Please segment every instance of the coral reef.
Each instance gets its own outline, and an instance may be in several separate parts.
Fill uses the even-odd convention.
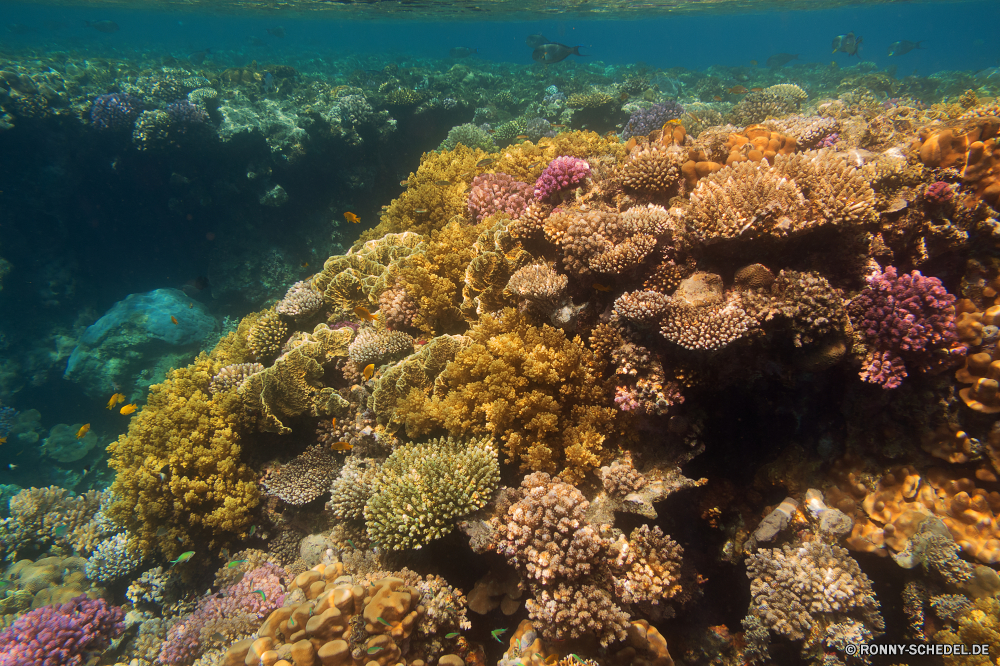
[[[84,664],[90,653],[105,648],[122,633],[124,627],[122,620],[124,614],[121,609],[107,604],[103,599],[91,600],[82,596],[63,604],[38,608],[21,617],[0,634],[0,663],[4,666],[21,666],[25,664],[36,664],[40,666],[78,666]]]
[[[501,173],[488,173],[478,175],[472,180],[468,203],[469,213],[476,222],[480,222],[490,216],[500,212],[505,213],[512,218],[518,218],[523,212],[531,199],[531,188],[528,184],[514,180],[511,176]]]

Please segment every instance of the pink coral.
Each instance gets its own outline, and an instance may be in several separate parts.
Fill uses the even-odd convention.
[[[939,205],[947,202],[953,198],[953,192],[948,183],[941,181],[937,181],[928,185],[924,193],[924,197],[927,202],[933,205]]]
[[[475,177],[472,182],[468,200],[468,210],[477,223],[490,215],[500,212],[504,212],[516,219],[523,213],[531,199],[531,187],[526,183],[514,180],[512,176],[502,173],[485,173]]]
[[[577,187],[590,175],[590,166],[584,159],[566,156],[560,156],[552,160],[536,181],[534,192],[535,198],[541,201],[547,200],[557,193]]]
[[[103,599],[92,600],[83,595],[63,604],[44,606],[33,610],[20,618],[0,634],[0,666],[76,666],[83,663],[90,653],[101,651],[109,645],[111,639],[120,636],[125,626],[122,621],[124,614],[120,608],[108,605]]]

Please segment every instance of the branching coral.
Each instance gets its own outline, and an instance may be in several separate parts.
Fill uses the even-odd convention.
[[[530,618],[543,626],[542,633],[547,639],[557,641],[582,638],[588,635],[595,636],[603,646],[625,639],[629,615],[616,605],[612,596],[608,591],[593,585],[576,585],[561,583],[552,590],[542,589],[537,591],[534,598],[525,602]]]
[[[782,319],[791,330],[795,346],[811,344],[823,336],[835,333],[843,333],[847,323],[842,290],[833,288],[826,279],[816,273],[803,273],[783,269],[777,278],[771,277],[771,283],[766,287],[744,291],[742,298],[743,304],[748,313],[762,323]],[[753,283],[752,279],[747,274],[746,279]]]
[[[681,590],[681,564],[683,549],[656,526],[651,531],[647,524],[633,530],[628,540],[623,536],[610,545],[612,578],[617,598],[628,604],[647,602],[655,605],[678,594]]]
[[[469,333],[472,343],[458,354],[437,379],[431,396],[415,391],[398,403],[397,411],[405,418],[407,434],[415,438],[442,426],[455,438],[489,434],[502,444],[510,461],[518,461],[523,469],[556,471],[563,467],[568,478],[577,478],[607,461],[608,455],[604,441],[614,431],[615,409],[603,406],[610,402],[608,390],[594,374],[592,355],[578,339],[569,340],[562,331],[548,326],[536,327],[513,309],[505,309],[499,317],[484,315]]]
[[[623,184],[630,189],[652,194],[667,196],[676,192],[681,179],[681,169],[687,159],[687,152],[675,146],[667,147],[659,143],[654,143],[634,148],[622,168],[621,172]]]
[[[240,397],[231,391],[209,398],[210,379],[223,367],[220,362],[202,354],[192,365],[172,371],[165,382],[151,387],[147,404],[130,422],[128,432],[108,446],[109,466],[117,472],[112,488],[116,499],[110,510],[111,517],[127,527],[141,550],[148,553],[158,545],[166,556],[171,557],[194,545],[211,548],[228,541],[250,524],[251,512],[259,500],[253,472],[240,461]],[[162,526],[167,528],[168,536],[160,538],[157,533]]]
[[[374,479],[372,495],[365,506],[364,513],[369,537],[383,548],[397,550],[420,547],[451,532],[456,519],[481,508],[488,502],[499,482],[499,464],[496,451],[490,441],[473,439],[464,445],[449,437],[397,448],[379,469]]]
[[[53,544],[69,548],[74,552],[90,553],[97,546],[99,541],[106,535],[107,525],[98,518],[98,511],[103,508],[105,495],[93,490],[79,496],[55,485],[45,488],[34,488],[22,490],[9,501],[10,517],[0,521],[0,546],[10,554],[14,554],[20,549],[32,545],[43,547]]]
[[[279,314],[299,318],[303,318],[313,315],[323,307],[323,298],[308,282],[300,281],[294,284],[287,292],[282,300],[275,305],[275,312]]]
[[[0,666],[79,666],[85,663],[90,654],[104,649],[124,631],[124,612],[118,607],[110,606],[102,599],[93,600],[80,596],[66,603],[38,608],[19,618],[7,629],[0,633]]]
[[[263,365],[259,363],[239,363],[225,366],[221,368],[217,374],[213,377],[209,386],[209,393],[214,396],[217,393],[237,389],[243,382],[249,376],[265,369]]]
[[[400,331],[392,331],[370,327],[366,327],[359,331],[350,344],[348,350],[348,357],[352,360],[362,369],[370,363],[382,364],[392,357],[398,357],[413,349],[413,338],[407,333]]]
[[[301,454],[285,464],[268,469],[260,481],[267,494],[278,498],[292,505],[305,505],[329,491],[331,484],[340,471],[341,466],[338,457],[320,445],[315,445],[308,448]]]
[[[478,175],[473,179],[468,197],[468,209],[473,219],[477,222],[481,222],[487,217],[498,212],[506,213],[512,218],[517,218],[526,208],[531,198],[531,187],[526,183],[514,180],[511,176],[503,173],[487,173]]]
[[[965,353],[965,346],[958,344],[955,323],[955,297],[947,292],[938,278],[922,276],[917,270],[900,276],[894,267],[890,266],[883,272],[877,271],[867,278],[868,286],[849,302],[848,311],[854,327],[870,347],[860,376],[867,382],[879,384],[887,389],[898,387],[910,371],[928,372],[956,361]]]
[[[275,312],[268,312],[261,316],[249,330],[247,340],[247,348],[254,358],[259,359],[272,356],[278,352],[288,335],[288,327]]]
[[[551,161],[536,181],[534,188],[534,195],[536,199],[543,201],[549,201],[558,195],[562,195],[578,186],[589,176],[591,171],[590,166],[584,159],[568,156],[560,156]]]

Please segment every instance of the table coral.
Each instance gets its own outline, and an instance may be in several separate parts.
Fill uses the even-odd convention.
[[[899,275],[894,267],[890,266],[883,271],[876,271],[867,278],[868,286],[849,302],[848,311],[854,328],[861,335],[869,349],[861,375],[862,379],[889,389],[898,387],[910,371],[929,372],[959,360],[965,354],[965,347],[957,342],[955,323],[955,297],[947,292],[938,278],[921,276],[920,271]]]
[[[591,354],[578,339],[569,340],[561,330],[548,326],[536,327],[515,310],[505,309],[500,317],[485,314],[469,333],[472,344],[460,351],[438,378],[430,395],[414,391],[397,404],[397,411],[405,421],[408,436],[418,437],[442,426],[455,438],[489,434],[502,444],[510,462],[518,462],[522,469],[558,471],[561,467],[569,478],[578,478],[610,459],[604,444],[608,433],[614,432],[615,410],[609,407],[609,391],[594,374]]]
[[[128,432],[108,446],[109,466],[117,472],[112,488],[115,498],[109,515],[130,529],[142,551],[148,553],[158,546],[168,558],[194,546],[213,548],[240,533],[251,523],[251,512],[258,502],[258,494],[253,471],[240,461],[241,406],[239,396],[229,391],[210,398],[208,392],[211,379],[222,367],[221,363],[203,354],[189,366],[172,371],[166,381],[151,388],[147,404],[130,422]],[[161,538],[156,533],[164,525],[170,532],[169,538]]]
[[[379,468],[372,483],[372,494],[365,506],[364,513],[369,537],[383,548],[395,550],[418,548],[451,532],[457,518],[482,508],[489,501],[499,482],[499,464],[494,446],[489,440],[472,439],[463,444],[449,437],[397,448]]]

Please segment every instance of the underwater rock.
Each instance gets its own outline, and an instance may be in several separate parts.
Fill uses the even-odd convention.
[[[143,294],[132,294],[115,304],[96,322],[87,328],[70,357],[64,377],[81,385],[89,396],[100,397],[118,387],[126,394],[161,380],[169,366],[178,367],[199,350],[211,335],[218,332],[219,325],[202,304],[191,300],[181,291],[174,289],[159,289]]]

